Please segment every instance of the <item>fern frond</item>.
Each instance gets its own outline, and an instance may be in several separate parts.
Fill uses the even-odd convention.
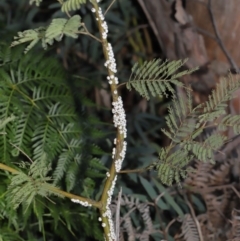
[[[12,240],[19,241],[24,241],[24,239],[23,239],[13,230],[8,227],[5,227],[1,226],[0,229],[0,240],[5,241],[14,241]]]
[[[104,177],[106,172],[110,170],[102,164],[99,159],[95,158],[94,158],[90,160],[89,166],[86,171],[88,177],[94,178],[97,177]]]
[[[42,27],[38,27],[40,28],[34,29],[26,30],[22,32],[18,32],[18,36],[13,38],[16,40],[12,42],[10,46],[13,47],[20,44],[27,42],[32,42],[25,48],[24,52],[25,54],[36,45],[39,41],[39,40],[43,40],[43,41],[46,29],[47,28]],[[44,49],[46,49],[46,45],[43,44]]]
[[[76,162],[79,166],[81,158],[81,157],[79,153],[81,152],[81,140],[77,139],[72,139],[69,145],[68,149],[64,149],[60,155],[58,160],[57,165],[53,174],[54,182],[55,183],[56,183],[61,179],[68,168],[71,162]]]
[[[0,57],[1,63],[0,61],[0,66],[9,62],[10,60],[11,62],[11,51],[10,47],[7,46],[9,45],[5,46],[5,48],[1,48],[0,51]]]
[[[240,79],[238,79],[234,78],[230,73],[228,77],[229,78],[224,78],[220,80],[220,83],[218,83],[216,88],[209,97],[209,100],[207,101],[203,104],[199,105],[196,109],[199,108],[203,108],[203,114],[199,116],[199,121],[200,123],[208,121],[213,121],[220,117],[222,115],[226,113],[225,108],[227,107],[227,103],[225,103],[231,99],[232,99],[233,94],[240,86]]]
[[[66,12],[75,11],[80,9],[82,4],[86,4],[86,0],[66,0],[62,5],[61,10],[62,12]]]
[[[184,220],[181,229],[182,229],[182,233],[184,237],[184,240],[189,241],[199,241],[199,234],[195,223],[191,216],[188,214],[186,214],[184,218]]]
[[[30,108],[29,112],[18,117],[14,124],[15,128],[14,129],[14,137],[11,143],[19,148],[28,155],[31,153],[29,144],[33,135],[33,132],[34,128],[31,124],[30,118],[31,118],[32,111],[35,109],[31,108]],[[14,156],[19,156],[20,149],[15,148],[13,150],[12,148],[11,154]],[[26,135],[25,136],[26,130],[28,134]]]
[[[88,177],[84,179],[83,182],[84,189],[82,195],[89,198],[91,197],[94,191],[95,186],[95,182],[90,178]]]
[[[0,120],[0,130],[4,128],[9,122],[15,120],[15,116],[12,115],[2,120]],[[7,134],[5,133],[1,133],[0,131],[0,134]]]
[[[68,170],[69,164],[77,160],[78,166],[81,163],[82,143],[81,135],[82,131],[74,106],[71,94],[64,82],[66,75],[57,62],[52,59],[46,59],[42,60],[42,56],[37,56],[33,58],[28,55],[22,56],[19,51],[19,56],[14,55],[16,48],[11,50],[13,53],[7,62],[3,64],[0,70],[0,82],[1,80],[0,95],[1,99],[0,104],[0,113],[1,127],[0,131],[5,134],[0,136],[0,154],[1,160],[5,163],[12,161],[21,162],[23,156],[28,156],[35,162],[39,162],[46,161],[47,164],[56,165],[55,176],[59,180]],[[0,46],[1,57],[0,62],[4,63],[4,53],[9,54],[7,51],[3,51],[5,47]],[[60,165],[62,161],[55,163],[60,158],[65,164]],[[16,59],[11,62],[13,55]],[[12,115],[18,117],[13,119]]]
[[[240,212],[238,209],[233,209],[232,214],[232,223],[231,234],[230,234],[232,239],[227,240],[230,241],[235,241],[239,239],[240,237],[240,223],[239,219],[240,215],[239,216]]]
[[[29,176],[23,173],[19,173],[21,174],[18,174],[11,179],[11,183],[8,188],[8,193],[7,193],[9,200],[12,204],[14,209],[15,209],[23,202],[27,200],[27,201],[29,205],[32,201],[37,191],[37,190],[35,187],[35,183],[32,183],[32,181],[29,177]]]
[[[71,162],[68,169],[66,173],[66,188],[68,192],[72,190],[76,184],[77,179],[77,175],[79,167],[79,164],[75,162]]]
[[[39,231],[43,231],[44,227],[44,223],[43,218],[45,206],[43,202],[40,201],[36,198],[35,198],[32,204],[33,209],[34,213],[38,219],[39,227]],[[25,209],[26,211],[26,208]]]
[[[180,185],[181,178],[186,178],[187,174],[190,170],[191,169],[186,169],[186,165],[192,160],[193,156],[189,155],[188,151],[182,149],[176,150],[173,154],[169,154],[168,150],[162,148],[159,154],[159,158],[160,160],[155,166],[158,172],[158,177],[160,178],[161,182],[167,185],[172,185],[173,181],[175,181]]]
[[[240,115],[234,115],[234,116],[230,114],[228,115],[227,115],[221,119],[217,126],[218,130],[223,131],[224,131],[229,127],[233,127],[233,130],[235,134],[240,134]]]
[[[173,101],[172,105],[168,108],[169,114],[165,117],[167,126],[169,130],[162,129],[162,132],[167,136],[174,142],[176,143],[180,143],[183,139],[192,139],[193,135],[193,133],[195,133],[194,138],[196,138],[198,134],[202,133],[200,132],[195,134],[196,125],[195,121],[193,117],[195,113],[194,112],[192,106],[191,97],[190,99],[189,97],[187,102],[182,99],[184,98],[179,98],[178,100],[174,98]],[[186,94],[190,95],[190,91],[188,89]]]
[[[179,86],[183,86],[183,84],[176,79],[184,75],[189,74],[197,69],[188,70],[177,73],[176,72],[179,68],[185,64],[187,60],[170,61],[172,62],[167,61],[163,62],[162,60],[157,59],[150,61],[145,61],[141,67],[137,62],[132,69],[132,74],[129,81],[127,83],[126,87],[131,91],[132,87],[144,97],[147,99],[150,99],[150,93],[153,97],[158,96],[162,97],[163,95],[168,96],[167,91],[171,92],[174,96],[175,92],[171,85],[172,84]]]
[[[226,137],[217,133],[215,134],[213,134],[206,139],[203,143],[190,140],[191,141],[185,141],[180,144],[184,149],[189,151],[193,153],[196,158],[205,162],[210,161],[210,162],[214,162],[214,152],[218,150],[221,146],[222,147],[226,140]]]
[[[130,196],[123,195],[120,200],[115,200],[113,205],[111,205],[112,213],[116,215],[118,202],[122,203],[121,204],[121,207],[125,207],[121,210],[121,214],[123,209],[124,214],[121,218],[120,224],[114,224],[116,225],[120,225],[121,223],[120,233],[123,237],[123,233],[127,233],[127,240],[133,240],[131,241],[138,240],[149,240],[151,235],[157,232],[154,226],[149,206],[147,202],[142,202],[137,198],[133,197],[132,195]],[[139,230],[144,230],[142,231]]]
[[[43,162],[39,164],[39,162],[34,162],[31,166],[28,175],[22,172],[20,172],[12,177],[10,185],[8,187],[7,196],[7,200],[12,204],[14,209],[18,208],[20,204],[24,203],[25,207],[28,208],[31,203],[33,203],[34,200],[37,195],[39,195],[43,197],[48,197],[51,193],[51,188],[56,186],[48,183],[51,179],[50,178],[45,176],[49,170],[47,169],[46,168],[46,163]]]
[[[61,41],[61,40],[65,33],[65,35],[73,38],[77,38],[78,37],[77,33],[79,28],[81,25],[80,19],[81,19],[79,15],[73,15],[69,20],[64,18],[61,18],[53,19],[46,31],[45,37],[45,41],[46,43],[51,45],[53,43],[54,39],[57,41]]]
[[[78,37],[77,33],[79,28],[81,25],[80,19],[81,19],[79,15],[74,15],[69,19],[61,18],[53,19],[49,26],[47,28],[45,27],[41,27],[34,29],[26,30],[22,32],[18,32],[18,36],[14,37],[14,41],[11,43],[11,47],[27,42],[31,43],[25,48],[24,52],[25,54],[30,50],[41,40],[42,42],[42,46],[46,51],[48,44],[52,45],[54,41],[54,40],[59,41],[61,41],[64,35],[74,38]]]

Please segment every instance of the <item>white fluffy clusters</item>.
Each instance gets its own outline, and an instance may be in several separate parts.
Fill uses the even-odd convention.
[[[116,238],[113,220],[112,221],[112,216],[110,208],[110,204],[111,204],[112,197],[114,190],[117,178],[117,177],[116,175],[112,183],[111,187],[108,191],[108,193],[107,191],[108,197],[106,206],[106,210],[103,214],[103,217],[107,217],[109,223],[110,229],[110,233],[108,235],[110,240],[116,240]]]
[[[118,83],[118,78],[113,75],[109,75],[111,76],[107,76],[108,82],[110,84],[114,84],[112,83],[118,84],[119,82]]]
[[[104,16],[100,7],[99,6],[98,13],[98,17],[96,19],[97,21],[101,20],[101,26],[103,29],[102,33],[102,37],[103,39],[107,39],[108,29],[108,27],[106,21],[104,21]],[[91,11],[95,13],[96,11],[96,9],[92,8]]]
[[[114,73],[118,72],[117,71],[116,67],[116,63],[112,47],[110,43],[108,43],[107,49],[108,59],[105,63],[104,66],[108,68]]]
[[[86,201],[81,201],[77,199],[71,199],[72,202],[77,203],[83,206],[87,207],[91,207],[93,205],[91,204]]]
[[[120,133],[124,135],[124,138],[126,138],[127,134],[126,122],[126,118],[125,111],[123,107],[123,104],[121,96],[119,96],[117,101],[113,102],[112,103],[113,107],[112,110],[113,114],[113,118],[114,126],[120,129]]]
[[[102,27],[104,31],[102,33],[102,37],[103,39],[107,39],[108,29],[107,23],[104,21],[104,17],[101,9],[100,7],[98,10],[99,19],[97,18],[96,20],[98,21],[100,19],[102,23],[101,24]]]
[[[123,147],[120,154],[120,158],[115,161],[115,166],[116,172],[119,172],[121,169],[123,160],[124,160],[126,153],[127,143],[125,140],[123,143]]]
[[[112,151],[112,158],[113,160],[116,153],[116,148],[114,147]]]
[[[113,109],[112,107],[114,125],[125,138],[127,137],[126,118],[125,111],[123,105],[122,99],[119,95],[117,101],[113,101]],[[116,240],[116,236],[110,208],[109,209],[117,178],[116,174],[111,184],[111,188],[108,190],[107,195],[106,211],[101,215],[107,219],[109,224],[110,230],[108,237],[109,240]],[[104,65],[111,73],[107,78],[110,85],[114,84],[118,85],[118,78],[114,76],[117,72],[116,61],[114,55],[113,49],[110,43],[106,43],[108,44],[106,48],[107,54],[107,59]],[[102,30],[102,39],[105,40],[107,39],[108,27],[103,14],[101,8],[95,9],[93,7],[92,12],[97,12],[97,16],[96,20],[101,24]],[[122,163],[124,159],[126,152],[126,148],[127,144],[124,140],[121,151],[119,154],[119,158],[115,162],[115,169],[118,173],[121,169]],[[114,160],[116,153],[116,147],[114,147],[112,153],[112,157]],[[106,227],[106,223],[103,222],[101,218],[99,218],[99,221],[102,222],[102,227]],[[115,97],[118,93],[116,89],[112,92]],[[108,171],[106,174],[107,178],[111,177]],[[115,137],[114,145],[117,145],[117,140]],[[97,0],[98,3],[101,0]]]

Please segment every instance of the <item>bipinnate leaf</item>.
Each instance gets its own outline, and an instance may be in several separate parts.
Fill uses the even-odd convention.
[[[47,50],[47,46],[53,44],[54,40],[59,41],[61,41],[64,35],[69,36],[67,37],[77,38],[78,36],[78,30],[81,25],[81,21],[80,23],[81,17],[78,15],[74,15],[69,19],[63,18],[59,18],[53,19],[49,26],[47,27],[38,27],[40,28],[26,30],[22,32],[18,32],[18,36],[14,36],[14,40],[11,44],[11,47],[27,42],[31,43],[26,47],[24,52],[25,54],[31,49],[41,40],[42,42],[42,47]]]
[[[151,61],[145,61],[141,66],[137,63],[133,66],[132,70],[132,74],[126,86],[130,90],[133,88],[142,96],[149,100],[151,95],[154,97],[158,96],[161,97],[164,95],[167,97],[169,92],[173,95],[175,95],[175,90],[171,84],[183,87],[184,86],[182,82],[178,81],[178,78],[187,74],[190,74],[198,68],[177,72],[186,62],[188,60],[168,61],[169,60],[163,61],[159,59],[155,59]]]
[[[67,12],[74,11],[80,9],[82,4],[86,4],[86,0],[66,0],[68,1],[64,1],[62,5],[61,10],[63,12]]]
[[[77,38],[78,37],[77,33],[79,28],[81,25],[80,19],[81,19],[79,15],[73,15],[69,20],[64,18],[61,18],[53,19],[46,31],[45,38],[46,39],[45,41],[46,43],[51,45],[53,42],[53,40],[60,41],[61,41],[63,36],[65,35],[73,38]]]

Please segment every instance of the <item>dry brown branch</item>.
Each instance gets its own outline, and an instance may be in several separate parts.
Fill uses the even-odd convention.
[[[189,208],[193,219],[196,225],[198,232],[200,241],[204,241],[203,236],[202,234],[200,225],[198,219],[197,219],[193,208],[191,204],[188,200],[186,196],[185,199],[185,200]]]
[[[226,57],[230,65],[231,65],[232,69],[236,70],[237,74],[239,71],[239,69],[237,65],[226,48],[220,36],[220,34],[218,30],[214,16],[212,9],[212,0],[208,0],[208,4],[207,6],[210,17],[213,27],[216,37],[216,41],[217,41],[219,45]]]

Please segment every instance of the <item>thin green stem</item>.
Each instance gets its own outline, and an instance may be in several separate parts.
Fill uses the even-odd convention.
[[[103,42],[101,40],[90,33],[87,28],[84,22],[83,24],[82,22],[81,26],[84,28],[85,32],[83,31],[78,31],[77,33],[89,36],[98,41],[99,42]]]
[[[46,183],[46,185],[43,183],[42,185],[46,187],[46,189],[53,193],[54,193],[61,196],[66,197],[70,199],[74,199],[82,202],[86,202],[94,207],[98,208],[102,208],[102,204],[101,202],[97,202],[93,200],[76,195],[63,191],[57,188]],[[0,163],[0,169],[3,170],[7,171],[13,174],[18,174],[21,172],[17,170],[2,163]]]
[[[116,164],[118,160],[122,160],[123,159],[121,154],[124,148],[124,140],[125,136],[120,127],[121,126],[117,126],[116,137],[116,144],[112,162],[111,167],[106,180],[102,194],[101,199],[103,206],[100,210],[105,237],[107,241],[112,241],[115,234],[113,223],[109,206],[116,179],[117,172],[115,164]],[[106,22],[104,21],[102,13],[100,9],[96,0],[92,0],[92,2],[96,16],[99,31],[101,38],[101,42],[105,60],[108,62],[115,58],[109,54],[110,48],[111,46],[107,40],[106,31]],[[115,81],[109,81],[113,102],[114,103],[118,103],[119,97],[117,89],[117,85]],[[109,65],[106,66],[108,73],[109,78],[115,79],[115,73]]]
[[[109,6],[108,7],[104,14],[104,16],[105,16],[112,6],[116,0],[113,0]]]

